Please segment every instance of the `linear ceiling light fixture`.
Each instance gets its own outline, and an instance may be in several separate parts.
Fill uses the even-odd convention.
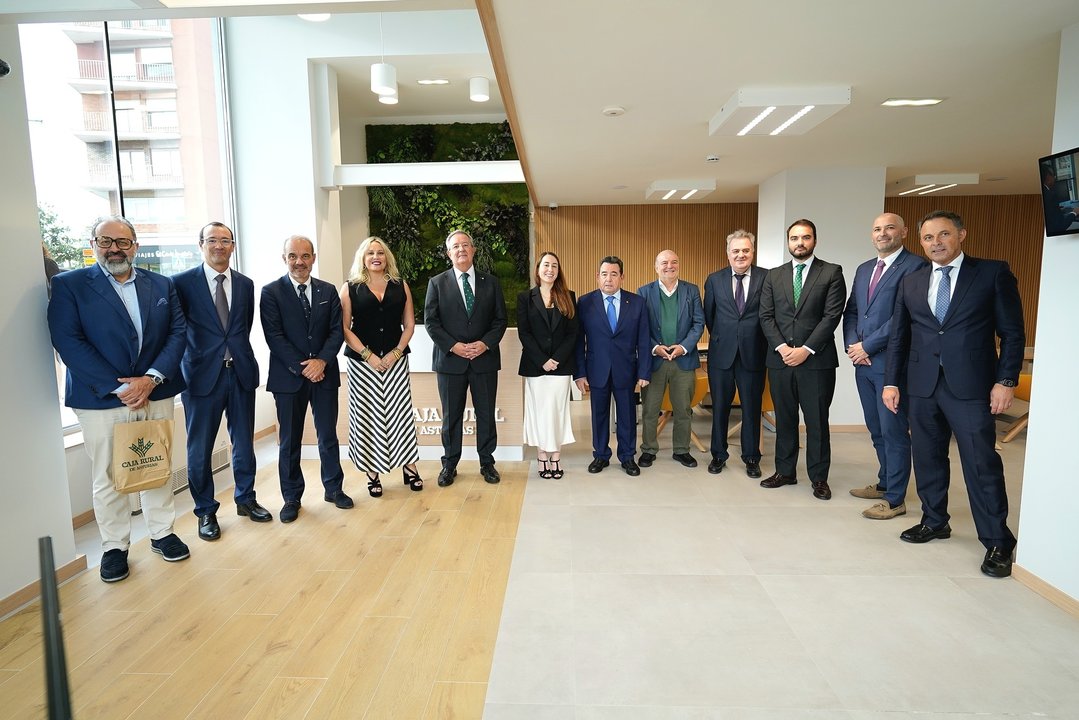
[[[658,199],[662,201],[666,201],[678,196],[680,200],[688,200],[695,196],[702,197],[715,190],[716,184],[714,179],[684,179],[680,180],[658,180],[652,183],[645,191],[645,199]]]
[[[469,97],[472,102],[487,102],[490,98],[490,85],[489,80],[485,77],[472,77],[469,81]]]
[[[804,134],[851,103],[851,88],[847,86],[811,86],[807,87],[772,88],[744,88],[737,90],[711,119],[709,123],[709,135],[734,136],[757,135],[797,135]]]
[[[937,105],[944,101],[942,98],[890,98],[881,103],[882,106],[889,107],[921,107]]]
[[[961,185],[977,185],[980,181],[980,175],[976,173],[950,173],[946,174],[920,174],[904,178],[894,182],[887,194],[902,196],[913,194],[924,195],[952,188]]]
[[[416,82],[420,85],[445,85],[449,84],[450,80],[443,78],[434,78],[430,79],[421,79]]]
[[[298,17],[303,20],[310,22],[323,22],[328,21],[331,17],[331,13],[313,13],[311,14],[298,14]]]
[[[397,96],[397,85],[396,70],[394,66],[385,62],[385,48],[382,21],[382,13],[379,13],[379,22],[381,49],[381,62],[371,65],[371,91],[380,96],[380,101],[382,96]]]

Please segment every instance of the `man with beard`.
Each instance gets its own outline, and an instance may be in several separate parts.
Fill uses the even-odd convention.
[[[846,293],[841,267],[814,257],[817,229],[812,221],[800,218],[787,229],[788,248],[793,260],[769,271],[760,297],[760,320],[769,350],[766,361],[769,372],[771,394],[776,413],[776,473],[760,482],[762,487],[773,488],[796,484],[799,449],[799,408],[805,418],[807,469],[814,497],[827,501],[832,497],[828,481],[830,464],[829,408],[833,397],[838,361],[834,333],[841,320]]]
[[[53,292],[48,311],[48,321],[53,344],[67,368],[65,404],[74,409],[83,430],[84,446],[91,460],[94,511],[104,550],[100,566],[100,578],[108,584],[127,578],[132,515],[128,497],[114,489],[112,478],[113,430],[115,424],[153,419],[173,419],[175,395],[185,388],[179,366],[185,347],[185,324],[177,294],[170,278],[132,266],[138,249],[134,226],[124,217],[111,216],[96,223],[90,237],[97,262],[94,266],[59,274],[53,280]],[[140,492],[141,504],[153,551],[171,563],[189,558],[189,549],[173,532],[175,513],[171,482],[161,487]]]

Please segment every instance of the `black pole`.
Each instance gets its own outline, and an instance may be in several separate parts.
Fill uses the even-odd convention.
[[[47,691],[48,720],[71,720],[72,715],[61,620],[51,536],[39,538],[39,551],[41,582],[41,612],[43,627],[43,637],[45,648],[45,668]]]

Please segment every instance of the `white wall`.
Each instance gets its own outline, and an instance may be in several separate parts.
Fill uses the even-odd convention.
[[[5,273],[0,288],[0,347],[5,347],[4,380],[0,385],[0,451],[5,461],[0,477],[0,599],[39,579],[37,538],[48,535],[52,537],[56,564],[60,567],[76,558],[52,350],[45,318],[47,304],[27,120],[18,27],[0,24],[0,54],[12,67],[11,75],[0,80],[0,158],[4,158],[0,175],[0,233],[5,245]]]
[[[1076,270],[1079,266],[1079,235],[1046,238],[1043,253],[1035,359],[1025,462],[1017,562],[1035,575],[1079,601],[1079,525],[1075,518],[1077,476],[1070,453],[1079,434],[1079,413],[1074,406],[1078,388],[1075,358],[1079,351],[1074,296]],[[1079,29],[1075,24],[1062,32],[1052,152],[1060,152],[1079,145]]]

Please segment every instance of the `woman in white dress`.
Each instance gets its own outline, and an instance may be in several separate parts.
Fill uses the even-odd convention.
[[[536,286],[518,296],[517,309],[518,331],[522,349],[519,374],[525,377],[524,444],[537,447],[539,474],[542,478],[563,478],[564,472],[560,465],[560,447],[574,441],[569,410],[570,386],[575,368],[575,347],[578,330],[575,294],[567,289],[557,255],[546,251],[538,260],[534,277]]]

